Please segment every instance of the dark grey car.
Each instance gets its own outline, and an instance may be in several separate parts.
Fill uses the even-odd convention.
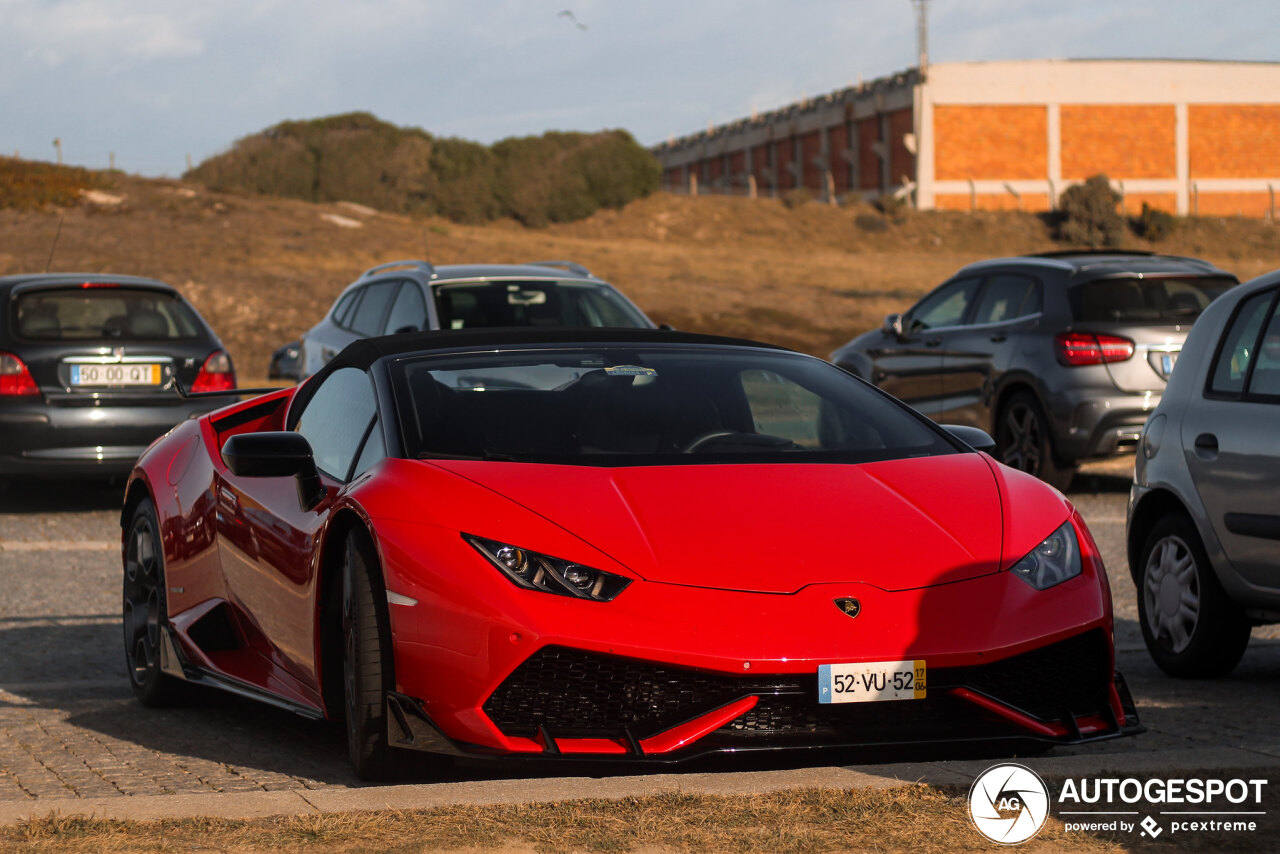
[[[1077,251],[986,260],[963,268],[902,315],[889,315],[883,328],[861,335],[830,355],[834,363],[899,397],[936,421],[980,427],[994,435],[997,459],[1065,490],[1079,462],[1133,450],[1147,415],[1156,407],[1193,321],[1212,300],[1238,282],[1235,276],[1201,260],[1148,253]]]
[[[219,340],[193,307],[172,287],[152,279],[112,275],[75,273],[7,276],[0,279],[0,478],[30,475],[126,475],[147,445],[190,415],[209,411],[228,402],[215,399],[182,400],[173,388],[174,378],[190,391],[222,391],[236,386],[232,362]]]
[[[654,328],[655,324],[613,286],[591,274],[584,266],[568,261],[540,261],[517,265],[462,265],[434,266],[424,261],[406,260],[383,264],[366,271],[340,294],[324,319],[301,337],[298,359],[298,378],[308,378],[353,340],[385,334],[442,329],[473,329],[483,327],[543,326]]]
[[[1279,271],[1251,280],[1215,302],[1202,315],[1186,341],[1180,362],[1161,402],[1145,426],[1140,443],[1130,501],[1127,531],[1129,566],[1137,587],[1141,626],[1147,646],[1155,662],[1168,673],[1181,676],[1215,676],[1231,671],[1244,653],[1253,624],[1280,622],[1280,275]]]

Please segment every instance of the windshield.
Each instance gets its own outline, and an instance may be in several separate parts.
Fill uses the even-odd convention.
[[[1136,278],[1127,277],[1097,279],[1083,283],[1069,292],[1074,320],[1091,323],[1190,323],[1217,297],[1237,283],[1232,279],[1220,277],[1186,277]]]
[[[726,461],[855,462],[952,453],[956,448],[920,416],[828,364],[799,354],[713,347],[618,347],[525,351],[410,357],[396,361],[392,368],[406,449],[410,456],[565,463],[583,465],[653,465]]]
[[[199,333],[199,326],[191,309],[176,296],[162,291],[101,285],[52,289],[42,288],[21,293],[16,297],[14,311],[15,331],[20,338],[46,340],[158,340],[195,338]]]
[[[436,286],[436,298],[441,328],[454,330],[487,327],[534,326],[607,327],[645,328],[652,326],[642,314],[610,288],[598,284],[548,281],[498,281]]]

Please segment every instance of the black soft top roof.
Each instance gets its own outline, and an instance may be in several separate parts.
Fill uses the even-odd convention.
[[[389,356],[482,349],[514,349],[522,347],[573,347],[579,345],[605,344],[712,345],[762,348],[791,353],[787,348],[751,340],[656,329],[590,327],[586,328],[558,327],[539,328],[521,327],[495,328],[490,327],[473,330],[435,330],[359,339],[348,345],[303,384],[294,397],[290,409],[290,430],[299,412],[328,374],[342,368],[353,367],[364,370],[380,359]]]
[[[775,345],[744,339],[654,329],[589,327],[585,328],[558,327],[550,328],[511,327],[470,330],[436,330],[367,338],[352,342],[332,359],[318,374],[342,367],[366,368],[382,357],[422,352],[467,349],[512,349],[527,346],[541,347],[604,344],[649,344],[742,346],[780,350],[787,349]]]

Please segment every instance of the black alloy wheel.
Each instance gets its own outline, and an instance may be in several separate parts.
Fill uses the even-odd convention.
[[[377,566],[371,543],[358,532],[352,532],[346,539],[343,575],[343,610],[345,716],[349,758],[357,776],[363,780],[376,781],[395,779],[402,765],[388,744],[387,693],[394,688],[389,625],[385,597],[376,595],[373,574]]]
[[[179,699],[184,683],[164,673],[160,667],[161,635],[166,622],[166,607],[163,553],[154,506],[147,498],[134,511],[127,533],[123,578],[123,635],[126,666],[134,694],[144,705],[156,707],[168,705]]]
[[[1067,491],[1075,472],[1075,467],[1059,460],[1054,451],[1048,420],[1034,395],[1024,391],[1016,394],[1003,406],[998,417],[995,431],[996,447],[994,455],[996,459],[1008,466],[1035,476],[1061,491]]]

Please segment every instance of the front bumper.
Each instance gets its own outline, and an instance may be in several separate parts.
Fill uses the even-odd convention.
[[[676,762],[716,753],[825,748],[870,748],[914,744],[1028,743],[1073,744],[1143,732],[1134,704],[1121,675],[1110,673],[1111,647],[1099,628],[992,664],[932,670],[925,699],[841,704],[819,704],[816,675],[728,676],[558,647],[544,647],[510,675],[482,707],[506,739],[505,747],[458,742],[445,735],[413,697],[394,693],[389,701],[389,741],[400,747],[448,754],[617,759]]]

